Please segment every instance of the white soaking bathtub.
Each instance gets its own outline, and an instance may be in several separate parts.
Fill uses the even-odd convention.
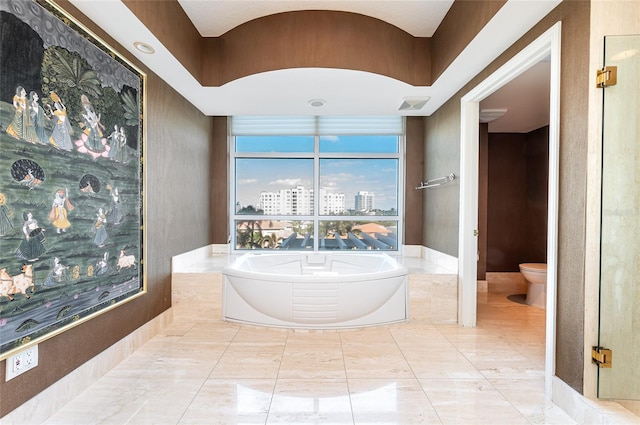
[[[223,269],[224,280],[223,289],[223,315],[225,320],[249,324],[289,328],[326,329],[373,326],[404,321],[408,319],[408,280],[409,270],[384,253],[298,253],[290,254],[268,253],[246,253]]]

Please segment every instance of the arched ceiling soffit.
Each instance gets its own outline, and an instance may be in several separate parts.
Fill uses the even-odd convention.
[[[453,4],[455,0],[401,1],[326,0],[305,0],[301,1],[281,0],[246,0],[231,2],[227,0],[208,0],[204,1],[184,0],[176,0],[187,15],[202,37],[218,37],[236,27],[257,18],[285,12],[307,10],[330,10],[356,13],[380,19],[394,25],[415,36],[424,37],[432,37],[434,33]]]
[[[415,37],[395,26],[379,19],[351,12],[316,10],[304,10],[279,13],[258,18],[237,26],[219,37],[203,38],[202,63],[202,85],[207,86],[220,86],[241,78],[270,71],[298,68],[324,68],[362,71],[392,78],[414,86],[430,86],[431,80],[430,37]]]

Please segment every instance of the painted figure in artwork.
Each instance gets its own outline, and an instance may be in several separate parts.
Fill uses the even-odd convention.
[[[43,108],[38,101],[39,101],[39,95],[34,91],[29,92],[29,99],[30,121],[33,126],[35,133],[37,137],[37,141],[42,144],[47,144],[48,142],[49,136],[47,135],[46,122],[48,118]]]
[[[71,225],[71,224],[67,217],[68,211],[72,211],[74,207],[71,203],[68,197],[68,189],[58,189],[55,194],[51,210],[49,214],[49,219],[55,228],[57,233],[66,232]]]
[[[42,180],[39,179],[34,176],[33,171],[34,170],[28,169],[26,174],[24,176],[20,182],[22,184],[26,186],[31,190],[38,185],[42,183]]]
[[[107,185],[107,188],[110,192],[112,199],[111,203],[110,208],[107,213],[107,219],[109,223],[115,225],[120,224],[123,218],[123,213],[121,208],[120,197],[118,192],[118,188],[113,189],[110,185]]]
[[[121,250],[118,259],[116,267],[116,271],[118,272],[123,269],[128,269],[132,267],[137,268],[135,256],[133,255],[127,255],[125,250]]]
[[[7,207],[6,202],[6,196],[2,193],[0,193],[0,236],[4,236],[13,233],[14,227],[11,221],[11,218],[13,214],[11,210]]]
[[[108,273],[110,269],[108,262],[109,256],[108,252],[104,252],[103,256],[96,264],[95,270],[95,274],[98,276],[103,275]]]
[[[83,193],[87,193],[92,194],[99,192],[101,188],[100,182],[97,177],[91,174],[85,174],[80,180],[79,184],[79,188]]]
[[[108,157],[109,146],[107,144],[107,140],[103,134],[104,126],[101,122],[101,114],[96,113],[87,96],[83,94],[81,99],[83,110],[82,116],[84,121],[81,125],[83,132],[80,140],[76,141],[79,152],[90,154],[94,159],[102,156]]]
[[[14,180],[20,184],[25,186],[32,190],[40,185],[46,180],[46,176],[45,172],[37,162],[26,158],[22,158],[12,163],[10,173]]]
[[[55,92],[51,92],[50,96],[54,103],[55,110],[52,109],[50,105],[48,105],[51,118],[54,123],[54,129],[48,141],[55,147],[67,151],[71,151],[73,148],[73,144],[71,140],[71,135],[74,134],[68,119],[66,107],[60,98]]]
[[[94,223],[94,229],[95,235],[93,240],[95,244],[99,247],[104,246],[105,242],[108,238],[106,228],[107,217],[102,208],[99,208],[96,219]]]
[[[33,271],[33,264],[23,264],[21,268],[21,273],[16,275],[12,276],[12,283],[13,287],[12,289],[14,296],[18,294],[23,294],[28,300],[31,296],[27,292],[33,293],[35,290],[35,285]]]
[[[110,142],[109,158],[119,162],[125,162],[125,156],[126,152],[125,149],[127,142],[126,135],[123,127],[118,128],[118,125],[114,125],[114,130],[108,138]]]
[[[53,286],[59,283],[65,282],[71,280],[67,272],[69,267],[61,263],[58,257],[54,257],[53,262],[53,268],[43,282],[43,286]]]
[[[33,216],[31,212],[28,211],[23,214],[24,223],[22,229],[24,236],[24,238],[16,251],[16,256],[22,259],[32,262],[37,260],[46,250],[44,243],[46,239],[44,234],[45,230],[40,227],[37,221]]]
[[[13,118],[7,127],[6,133],[17,139],[23,139],[33,143],[37,142],[37,136],[33,127],[31,120],[27,96],[26,90],[21,86],[16,87],[16,93],[13,98],[13,105],[15,110]]]
[[[12,278],[7,271],[6,268],[0,268],[0,297],[7,297],[10,301],[14,301],[13,293],[14,295],[14,291]]]

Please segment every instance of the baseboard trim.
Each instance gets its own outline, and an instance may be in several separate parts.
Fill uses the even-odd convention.
[[[552,401],[563,410],[579,424],[598,424],[621,425],[637,424],[640,423],[640,418],[616,402],[607,400],[597,399],[591,399],[583,396],[555,375],[552,379]]]
[[[118,364],[155,336],[173,321],[173,310],[169,309],[140,327],[50,386],[0,419],[1,425],[17,425],[42,423],[98,380]]]

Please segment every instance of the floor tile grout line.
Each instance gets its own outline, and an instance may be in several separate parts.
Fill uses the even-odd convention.
[[[189,402],[186,406],[176,422],[176,425],[180,423],[180,422],[191,406],[196,399],[201,390],[203,389],[206,383],[209,379],[215,368],[224,354],[227,350],[232,341],[236,336],[240,328],[237,328],[233,338],[227,344],[225,348],[213,365],[209,371],[206,377],[203,378],[202,381]],[[187,334],[197,326],[197,323],[194,323],[181,335],[177,338],[176,342],[181,343]],[[134,415],[127,421],[125,425],[129,424],[130,420],[135,417],[135,412]],[[162,352],[170,350],[168,347],[163,347]],[[136,379],[137,380],[143,379],[139,375]],[[138,411],[143,407],[141,406]],[[152,338],[150,341],[154,339]]]
[[[284,356],[291,332],[290,330],[286,330],[286,337],[284,343],[282,347],[282,351],[280,355],[280,360],[278,365],[278,369],[275,377],[273,386],[265,419],[265,425],[268,423],[271,412],[272,407],[276,389],[278,385],[280,378],[280,373],[284,359]]]
[[[518,333],[514,331],[513,326],[508,325],[504,330],[501,326],[505,319],[490,317],[490,319],[484,323],[480,323],[480,328],[473,338],[466,339],[464,330],[460,332],[450,331],[446,331],[452,327],[431,326],[428,330],[436,330],[438,335],[445,341],[457,350],[473,367],[477,371],[483,376],[476,380],[488,381],[490,388],[492,388],[498,396],[498,400],[506,400],[512,408],[516,410],[519,414],[513,413],[516,421],[518,416],[522,416],[526,422],[533,423],[539,423],[532,414],[526,415],[526,404],[520,407],[525,406],[525,410],[518,409],[518,398],[508,397],[511,386],[507,381],[502,387],[499,380],[504,378],[498,378],[494,377],[485,369],[478,368],[482,364],[471,360],[475,358],[470,351],[473,347],[464,344],[476,344],[471,341],[477,341],[479,351],[483,351],[480,345],[488,343],[485,338],[494,336],[509,346],[508,348],[514,352],[519,354],[526,348],[519,344]],[[415,329],[409,329],[406,333],[399,326],[400,332],[396,334],[389,327],[385,327],[386,332],[390,333],[395,349],[399,351],[404,361],[411,372],[411,379],[420,386],[420,393],[425,396],[438,419],[444,424],[446,419],[451,424],[451,419],[444,411],[444,416],[436,409],[428,395],[426,390],[433,391],[437,390],[437,385],[432,388],[423,386],[421,382],[426,382],[431,378],[418,378],[417,373],[418,369],[415,369],[407,359],[407,350],[401,348],[400,343],[404,340],[404,346],[411,352],[411,346],[412,332],[416,332],[427,340],[432,335],[416,321]],[[346,387],[349,397],[349,404],[351,411],[351,421],[356,424],[356,410],[354,407],[354,395],[351,391],[358,388],[356,381],[358,379],[366,379],[366,377],[350,379],[348,373],[348,364],[345,354],[345,349],[349,348],[352,335],[355,335],[354,342],[359,343],[367,342],[365,333],[360,340],[358,334],[347,334],[344,332],[339,332],[340,351],[342,356],[342,366],[346,380]],[[275,379],[270,382],[264,381],[266,384],[272,383],[272,388],[269,400],[268,409],[265,418],[264,424],[269,423],[269,418],[272,413],[273,403],[278,382],[282,379],[281,373],[287,344],[292,333],[288,330],[280,355],[280,359]],[[234,342],[240,342],[243,326],[236,328],[232,338],[227,341],[218,359],[207,376],[199,386],[197,380],[192,388],[199,387],[195,397],[199,394],[208,379],[218,379],[210,377],[222,358],[233,346]],[[167,341],[168,347],[160,345],[161,349],[167,354],[171,349],[171,341]],[[193,397],[186,408],[178,422],[184,418],[185,413],[194,402]],[[527,356],[527,363],[531,363],[536,370],[541,368]],[[532,320],[527,316],[523,316],[519,314],[514,314],[519,320]],[[145,382],[144,372],[135,378],[141,383]],[[543,409],[543,414],[545,410],[545,405],[535,405],[535,409]],[[517,387],[513,387],[515,392],[511,395],[516,395],[522,392]],[[111,405],[119,402],[116,400],[103,400]],[[189,330],[177,339],[181,340],[188,335]],[[462,380],[453,377],[445,379],[451,381],[458,381]],[[377,354],[382,348],[376,347],[372,347]],[[368,366],[363,369],[356,366],[355,370],[362,370],[366,371]],[[493,306],[492,310],[499,310],[499,303],[498,306]],[[375,338],[374,343],[384,342]],[[272,417],[272,420],[283,419],[279,417]],[[430,351],[425,351],[424,355],[428,356]],[[410,327],[412,323],[408,322],[404,323]],[[352,347],[359,348],[358,344]],[[359,405],[356,399],[355,406]],[[195,325],[192,325],[190,329],[193,329]],[[224,378],[232,381],[232,378]],[[266,406],[266,398],[264,398],[265,402],[264,406]],[[268,391],[268,384],[265,389]],[[422,332],[427,332],[427,336]],[[359,358],[354,358],[357,362]],[[527,376],[522,378],[527,380]],[[214,415],[217,410],[212,412]],[[520,324],[526,327],[526,324]],[[421,356],[424,354],[417,354]]]
[[[222,352],[210,371],[209,372],[205,380],[205,382],[209,379],[216,379],[212,377],[211,376],[219,364],[221,359],[222,359],[229,349],[229,348],[237,336],[240,330],[240,328],[236,328],[235,331],[233,338],[227,342],[227,344],[225,348]]]
[[[352,424],[356,424],[355,418],[355,414],[353,405],[352,394],[349,382],[349,378],[346,363],[344,351],[344,344],[343,335],[344,335],[341,331],[339,334],[341,354],[342,358],[342,362],[345,376],[345,383],[347,390],[349,400],[349,404],[351,412],[351,416]]]
[[[414,369],[409,361],[406,357],[404,350],[399,345],[395,335],[391,332],[390,332],[393,339],[396,345],[400,351],[404,359],[411,371],[413,378],[420,387],[421,391],[425,396],[430,405],[441,424],[445,423],[433,402],[425,390],[420,380],[416,374]]]
[[[530,418],[525,415],[513,402],[511,399],[498,388],[497,388],[492,380],[487,378],[487,379],[493,388],[499,393],[500,393],[503,398],[517,411],[518,411],[525,420],[530,423],[533,424],[533,422],[531,422]]]

